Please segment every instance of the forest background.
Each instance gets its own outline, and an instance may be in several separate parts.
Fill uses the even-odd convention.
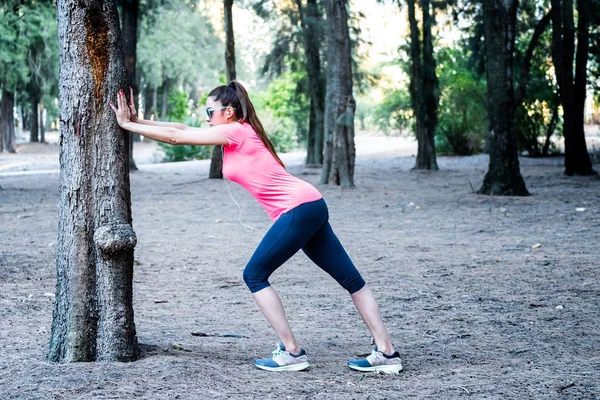
[[[139,3],[136,73],[137,107],[146,118],[185,122],[199,127],[204,121],[203,106],[208,92],[215,86],[226,82],[223,2],[216,0],[198,2],[143,0]],[[309,139],[311,102],[300,14],[296,1],[251,1],[233,2],[233,19],[237,76],[248,88],[277,150],[283,152],[306,147]],[[358,130],[394,135],[412,135],[416,121],[410,94],[411,76],[410,29],[406,6],[392,1],[363,0],[350,3],[349,14],[356,101],[356,125]],[[433,2],[435,21],[433,32],[436,77],[435,94],[439,101],[434,149],[440,154],[471,155],[486,149],[486,84],[482,13],[477,1]],[[1,83],[5,103],[12,100],[13,114],[4,113],[3,122],[13,117],[18,141],[46,142],[45,132],[58,130],[58,50],[55,5],[48,1],[25,1],[12,8],[9,1],[1,8],[0,61],[4,73]],[[529,0],[520,3],[515,46],[515,83],[525,71],[522,64],[528,62],[527,89],[516,112],[515,128],[520,153],[532,156],[559,154],[563,150],[562,133],[563,114],[551,57],[552,33],[549,27],[542,31],[533,54],[528,54],[528,46],[550,5],[549,1]],[[598,123],[599,80],[598,76],[597,27],[591,24],[584,119],[586,123]],[[164,145],[166,161],[209,157],[211,150],[203,148],[172,148]],[[325,17],[322,9],[312,28],[323,43]],[[16,145],[7,137],[1,149],[15,152]],[[325,46],[320,46],[322,74],[325,68]],[[597,152],[597,145],[592,142],[591,153]]]

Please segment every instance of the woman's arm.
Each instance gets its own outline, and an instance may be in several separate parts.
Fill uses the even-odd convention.
[[[171,127],[176,128],[181,130],[185,130],[189,128],[187,125],[181,123],[173,122],[166,122],[145,120],[138,117],[136,108],[134,102],[135,97],[134,95],[133,88],[130,87],[130,104],[129,102],[130,118],[131,122],[134,122],[142,124],[156,126]]]
[[[124,122],[119,124],[122,128],[130,132],[139,134],[151,139],[174,145],[230,145],[225,137],[216,128],[198,128],[183,130],[177,128],[164,126],[155,126],[126,121]]]
[[[145,120],[138,117],[135,121],[135,123],[152,126],[168,127],[175,128],[181,130],[186,130],[190,128],[190,127],[184,124],[175,122],[167,122],[157,121]]]
[[[152,139],[162,142],[175,145],[227,145],[229,144],[224,135],[217,128],[199,128],[179,129],[175,127],[143,124],[135,122],[131,122],[131,112],[127,104],[124,91],[118,91],[116,108],[111,101],[110,106],[116,114],[117,120],[120,127],[130,132],[139,134]]]

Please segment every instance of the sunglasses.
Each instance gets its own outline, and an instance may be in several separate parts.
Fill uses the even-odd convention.
[[[210,107],[206,108],[206,113],[209,120],[213,117],[212,116],[213,112],[223,110],[229,107],[231,107],[234,111],[236,110],[235,107],[227,106],[222,106],[220,107]]]

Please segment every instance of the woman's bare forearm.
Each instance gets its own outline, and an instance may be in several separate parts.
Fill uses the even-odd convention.
[[[163,126],[155,124],[143,124],[139,122],[144,120],[137,119],[137,122],[128,122],[120,126],[127,131],[138,134],[151,139],[170,144],[174,144],[175,138],[180,129],[170,126]]]
[[[154,121],[137,118],[135,121],[135,123],[151,126],[168,127],[175,128],[180,130],[184,130],[188,129],[188,126],[184,124],[175,122],[168,122]]]
[[[162,126],[142,124],[135,122],[127,121],[123,121],[120,125],[124,130],[141,135],[148,138],[173,145],[229,145],[228,141],[222,133],[216,128],[189,128],[185,130],[178,129],[170,126]]]

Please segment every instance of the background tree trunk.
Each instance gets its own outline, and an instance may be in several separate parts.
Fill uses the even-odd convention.
[[[411,80],[410,84],[411,92],[411,101],[416,121],[416,136],[418,144],[418,149],[414,169],[427,169],[434,170],[438,169],[435,151],[435,129],[437,125],[437,97],[435,93],[437,82],[435,71],[436,66],[433,54],[433,43],[431,29],[432,19],[428,0],[422,1],[423,31],[423,45],[421,46],[420,30],[416,17],[414,0],[407,0],[410,31]]]
[[[517,0],[490,0],[483,3],[484,29],[487,65],[487,91],[489,159],[489,168],[479,193],[493,195],[511,195],[524,196],[529,195],[520,171],[514,123],[515,108],[513,82],[513,58],[516,20]]]
[[[31,93],[30,131],[30,142],[36,143],[39,142],[39,103],[41,95],[37,90],[33,90]]]
[[[59,102],[60,140],[60,204],[57,249],[57,283],[48,358],[55,362],[106,360],[131,361],[136,359],[139,353],[133,316],[132,299],[133,249],[136,243],[136,237],[131,225],[130,191],[128,161],[128,135],[119,128],[108,104],[127,83],[127,74],[123,63],[122,42],[115,0],[82,0],[78,2],[57,0],[58,33],[60,52]]]
[[[325,100],[324,96],[325,90],[325,85],[321,69],[320,50],[322,41],[321,26],[321,17],[317,0],[308,0],[305,13],[301,0],[296,0],[296,4],[299,12],[302,30],[308,80],[308,87],[310,102],[310,110],[306,165],[322,165],[323,161],[323,150],[324,140],[323,136],[324,122]]]
[[[555,68],[559,94],[564,113],[563,134],[565,142],[565,174],[569,176],[576,175],[591,175],[596,173],[593,169],[585,141],[584,122],[584,108],[586,93],[587,65],[589,45],[589,21],[591,10],[590,1],[578,0],[577,53],[574,66],[575,38],[573,0],[552,0],[552,58]],[[575,69],[575,78],[572,74]]]
[[[138,88],[136,76],[136,58],[137,36],[138,13],[139,7],[139,0],[122,0],[122,23],[123,45],[125,64],[128,75],[128,83],[136,95],[138,92]],[[130,134],[129,143],[129,171],[138,170],[133,157],[134,138],[139,138],[139,135],[134,135]],[[135,103],[135,99],[130,99],[131,101]],[[127,90],[127,88],[122,89]]]
[[[422,85],[423,89],[424,117],[423,125],[424,129],[419,141],[423,143],[417,155],[415,169],[421,169],[438,170],[435,148],[435,132],[438,120],[437,116],[438,100],[436,92],[438,84],[436,73],[436,65],[433,53],[433,42],[431,28],[434,21],[430,8],[430,4],[429,0],[422,0],[423,32],[423,78]]]
[[[15,101],[15,97],[13,92],[7,90],[3,90],[0,108],[0,153],[4,148],[10,153],[16,153],[13,109]]]
[[[351,47],[348,26],[348,18],[345,0],[326,0],[325,4],[327,16],[327,36],[328,50],[327,81],[324,128],[325,138],[324,162],[320,182],[324,184],[328,183],[340,185],[344,187],[354,187],[353,179],[355,160],[354,129],[354,121],[355,103],[352,92],[353,80],[351,66]]]
[[[30,120],[29,113],[30,113],[27,109],[26,105],[29,105],[27,104],[23,104],[22,108],[21,106],[22,111],[23,123],[23,130],[29,130],[30,126]]]
[[[230,82],[236,79],[236,71],[235,46],[233,24],[233,16],[232,12],[233,0],[224,0],[224,28],[226,36],[226,44],[225,55],[226,67],[227,81]]]
[[[158,88],[156,87],[154,87],[152,93],[152,105],[151,114],[155,117],[153,118],[157,119],[158,111]]]
[[[167,78],[163,81],[162,90],[162,94],[161,115],[161,120],[165,121],[167,117],[168,107],[168,96],[171,83],[171,80]]]
[[[4,137],[3,139],[4,133],[4,118],[3,113],[4,105],[3,101],[0,101],[0,152],[1,154],[4,150]]]
[[[24,128],[24,114],[21,106],[17,104],[16,103],[17,109],[17,114],[19,122],[18,127],[16,131],[17,136],[22,136]],[[15,94],[15,98],[18,98],[18,94]]]
[[[44,111],[44,107],[42,103],[38,103],[38,108],[39,116],[38,114],[39,128],[39,142],[41,143],[45,143],[45,130]]]
[[[235,56],[235,47],[233,25],[233,17],[232,12],[233,0],[224,0],[224,27],[226,35],[226,46],[225,55],[227,79],[228,83],[236,79]],[[213,148],[209,173],[209,179],[222,179],[223,177],[222,171],[223,157],[223,151],[222,146],[218,145]]]

